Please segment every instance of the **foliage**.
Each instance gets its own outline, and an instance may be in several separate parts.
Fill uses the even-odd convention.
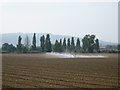
[[[83,39],[82,40],[83,44],[83,48],[84,52],[86,52],[93,53],[95,49],[96,52],[100,51],[99,50],[99,40],[97,38],[95,41],[95,35],[85,35]]]
[[[53,46],[53,51],[56,52],[62,52],[61,44],[60,41],[59,43],[57,39],[55,42],[54,48]]]
[[[95,46],[96,44],[95,48],[98,53],[100,51],[99,40],[97,39],[94,41],[96,42]]]
[[[63,43],[63,47],[64,53],[66,50],[66,45],[67,47],[66,42],[66,38],[64,38]]]
[[[30,41],[28,35],[26,35],[24,44],[27,50],[29,50],[30,46]]]
[[[70,51],[70,38],[68,38],[67,41],[67,51]]]
[[[70,51],[73,52],[75,51],[75,47],[74,38],[73,36],[71,39]]]
[[[36,44],[37,40],[36,42],[36,34],[34,33],[31,47],[30,49],[30,44],[29,37],[26,35],[24,44],[21,43],[22,39],[22,38],[20,35],[18,38],[17,50],[11,43],[10,45],[7,43],[6,43],[2,45],[2,49],[7,52],[13,52],[17,51],[19,53],[32,53],[47,52],[52,52],[50,51],[59,52],[70,52],[85,53],[92,53],[96,52],[94,53],[103,52],[108,52],[110,53],[115,52],[113,53],[120,51],[120,45],[116,46],[111,45],[113,46],[108,45],[105,47],[106,48],[102,50],[100,47],[99,43],[99,39],[96,39],[95,35],[89,35],[89,34],[84,36],[82,40],[82,47],[80,41],[80,40],[78,37],[76,42],[75,43],[74,38],[73,36],[70,41],[70,38],[64,38],[62,42],[62,39],[58,40],[60,41],[56,40],[55,43],[56,44],[51,44],[50,38],[51,39],[49,34],[46,35],[46,38],[43,34],[40,38],[40,46],[37,47]]]
[[[81,49],[80,45],[80,41],[78,37],[77,39],[75,51],[78,52],[80,52],[80,47]]]
[[[52,51],[52,47],[50,39],[50,35],[48,34],[46,35],[45,46],[45,51],[47,52],[51,52]]]
[[[43,37],[42,35],[40,39],[41,45],[41,51],[44,52],[45,52],[45,39],[44,34]]]
[[[33,43],[32,48],[34,50],[36,50],[36,34],[34,32],[33,38],[32,45]]]
[[[54,45],[53,48],[54,53],[55,52],[59,52],[58,48],[59,44],[58,40],[56,40]]]
[[[60,47],[59,45],[60,49],[60,52],[63,52],[62,40],[61,38],[60,40]]]
[[[22,52],[25,53],[29,52],[28,51],[28,48],[25,46],[22,47]]]
[[[4,43],[2,46],[2,52],[10,53],[11,52],[15,52],[16,50],[15,46],[11,45],[13,44]]]
[[[20,35],[18,38],[17,50],[18,52],[22,52],[22,46],[21,42],[22,38]]]

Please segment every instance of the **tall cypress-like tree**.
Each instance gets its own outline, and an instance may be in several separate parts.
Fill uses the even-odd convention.
[[[96,44],[96,50],[98,53],[100,48],[99,44],[99,40],[97,39],[95,40]]]
[[[64,38],[63,43],[63,51],[66,51],[66,38]]]
[[[76,52],[80,52],[80,42],[79,38],[77,38],[76,47]]]
[[[34,50],[36,50],[36,34],[34,32],[33,38],[32,45],[33,43],[32,48]]]
[[[40,39],[41,45],[41,49],[43,53],[45,50],[45,39],[44,35],[43,36],[42,35]]]
[[[62,46],[62,41],[61,38],[59,43],[58,40],[56,40],[54,45],[53,50],[55,52],[62,52],[63,51]]]
[[[60,52],[63,52],[62,40],[61,38],[60,40],[60,44],[59,42],[60,46]]]
[[[70,51],[70,38],[68,38],[67,41],[67,50]]]
[[[75,48],[74,37],[72,37],[71,40],[70,50],[73,51],[75,51]]]
[[[60,50],[60,46],[59,48],[60,44],[58,41],[59,40],[56,40],[54,45],[53,50],[55,52],[59,52]]]
[[[48,34],[46,35],[45,46],[45,51],[47,52],[51,52],[52,51],[52,47],[50,39],[50,35]]]
[[[17,49],[20,53],[22,50],[22,46],[21,42],[22,38],[20,35],[18,38],[18,42]]]
[[[30,41],[28,35],[26,35],[24,44],[27,50],[29,50],[30,45]]]
[[[80,48],[80,42],[79,38],[77,38],[76,47]]]

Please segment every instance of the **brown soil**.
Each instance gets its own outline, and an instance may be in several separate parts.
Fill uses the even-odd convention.
[[[44,58],[45,56],[41,54],[25,54],[27,55],[21,54],[4,54],[2,57],[2,84],[3,88],[77,88],[75,87],[84,88],[113,88],[118,87],[118,60],[117,55],[113,54],[109,54],[110,57],[108,58],[97,58],[99,59],[91,58],[48,58]]]

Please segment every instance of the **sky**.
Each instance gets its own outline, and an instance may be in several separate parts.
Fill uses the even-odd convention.
[[[58,2],[52,1],[54,2],[3,2],[1,5],[2,8],[1,9],[2,16],[1,21],[1,28],[2,32],[0,32],[1,33],[15,33],[19,32],[26,33],[48,33],[62,35],[68,35],[80,37],[84,37],[87,34],[95,34],[97,38],[98,38],[101,40],[113,42],[118,42],[118,3],[116,2],[70,2]]]

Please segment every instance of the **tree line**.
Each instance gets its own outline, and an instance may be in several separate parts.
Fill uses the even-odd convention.
[[[26,43],[22,44],[22,37],[20,36],[18,37],[18,41],[16,47],[11,44],[5,43],[2,45],[2,50],[6,52],[12,52],[23,53],[27,53],[32,52],[30,53],[41,52],[67,52],[82,53],[91,53],[98,52],[96,53],[100,52],[99,39],[96,39],[95,35],[85,35],[81,41],[80,40],[78,37],[76,42],[75,43],[74,37],[61,39],[60,40],[56,40],[54,44],[51,43],[51,39],[49,34],[45,35],[47,36],[42,35],[39,39],[40,43],[40,46],[36,46],[36,34],[34,33],[32,40],[32,45],[30,45],[29,37],[26,34],[25,40],[25,42]]]

